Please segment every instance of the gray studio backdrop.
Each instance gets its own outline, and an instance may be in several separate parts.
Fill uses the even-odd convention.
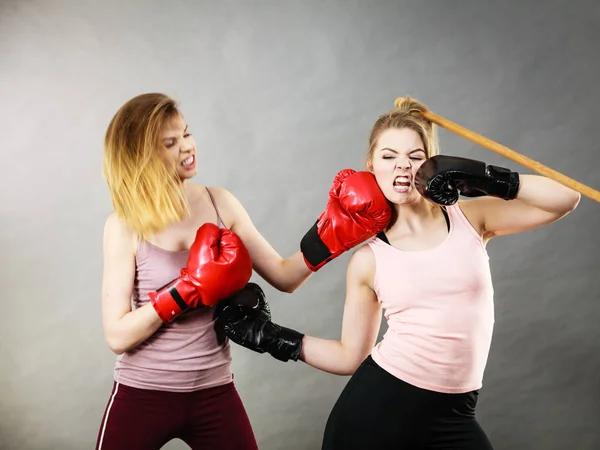
[[[291,255],[324,206],[333,175],[345,166],[360,170],[371,125],[401,95],[411,95],[427,103],[434,111],[595,188],[600,189],[598,122],[600,99],[600,8],[595,1],[478,0],[438,1],[219,1],[3,1],[0,7],[1,244],[0,385],[0,449],[5,450],[91,450],[111,388],[114,358],[102,335],[100,301],[103,223],[112,206],[101,172],[103,134],[111,117],[125,100],[142,92],[162,91],[178,99],[198,142],[199,183],[227,187],[242,201],[260,231],[283,256]],[[496,329],[479,406],[479,418],[498,450],[591,450],[600,448],[600,300],[599,247],[600,204],[583,197],[579,206],[569,217],[546,228],[492,241],[488,247],[495,283]],[[318,450],[326,418],[348,378],[325,374],[300,363],[282,363],[234,346],[234,376],[262,450]],[[317,273],[292,296],[265,288],[277,322],[323,338],[340,338],[347,254]],[[442,130],[442,151],[530,172],[495,154]],[[167,449],[184,449],[182,442],[171,441]]]

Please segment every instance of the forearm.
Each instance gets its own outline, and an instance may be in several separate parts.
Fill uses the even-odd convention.
[[[114,353],[121,354],[136,347],[155,333],[163,324],[152,304],[149,303],[126,314],[108,329],[106,338],[109,346]]]
[[[338,340],[330,340],[322,339],[310,336],[304,336],[302,344],[302,350],[299,359],[309,365],[322,371],[337,375],[349,375],[353,374],[366,355],[357,355],[356,352],[352,352],[345,348],[342,342]]]
[[[280,262],[281,266],[277,276],[271,284],[279,290],[288,293],[292,293],[306,281],[313,272],[308,268],[300,251],[297,251],[296,253]]]
[[[516,199],[535,207],[550,213],[554,213],[561,216],[571,211],[578,205],[580,198],[580,194],[573,190],[549,178],[536,175],[520,175],[519,189]]]

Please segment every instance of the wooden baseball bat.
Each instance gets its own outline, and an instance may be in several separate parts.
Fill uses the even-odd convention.
[[[426,119],[448,130],[481,146],[497,153],[527,168],[562,184],[597,202],[600,202],[600,192],[544,165],[511,149],[472,131],[436,114],[429,110],[427,110],[421,113]],[[397,106],[402,97],[396,100],[395,105]]]

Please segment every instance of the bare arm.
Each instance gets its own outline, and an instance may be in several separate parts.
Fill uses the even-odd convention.
[[[116,354],[120,354],[132,349],[144,341],[158,330],[161,326],[162,322],[151,304],[132,310],[131,305],[131,296],[135,273],[134,237],[113,212],[105,223],[103,248],[104,260],[102,291],[102,316],[105,338],[110,349]]]
[[[575,209],[580,201],[580,193],[548,178],[536,175],[520,175],[520,186],[516,199],[508,201],[493,197],[480,197],[460,204],[461,208],[472,223],[477,227],[484,238],[489,239],[498,236],[519,233],[549,224],[562,218]]]
[[[328,340],[304,335],[300,360],[320,370],[337,375],[351,375],[368,355],[376,341],[381,322],[381,307],[371,286],[374,274],[374,256],[371,249],[367,246],[363,246],[356,251],[350,259],[347,271],[346,294],[341,336],[341,340]]]
[[[248,249],[252,259],[254,269],[261,277],[275,288],[281,291],[290,293],[294,291],[306,281],[312,273],[305,263],[302,254],[299,250],[287,258],[283,258],[268,242],[256,228],[244,207],[232,193],[222,188],[210,188],[215,194],[218,204],[223,206],[222,215],[227,217],[231,224],[231,228],[242,240]]]

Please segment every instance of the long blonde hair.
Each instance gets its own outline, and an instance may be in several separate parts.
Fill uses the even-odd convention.
[[[427,158],[439,154],[439,143],[438,138],[437,125],[424,118],[420,113],[427,110],[427,107],[419,101],[410,97],[403,97],[396,100],[396,108],[380,116],[373,126],[369,137],[368,146],[365,162],[366,166],[369,167],[379,136],[388,129],[398,128],[396,129],[407,128],[413,130],[420,136],[423,142]]]
[[[121,106],[110,122],[105,135],[102,171],[107,182],[115,212],[129,227],[143,239],[175,222],[182,220],[188,212],[188,206],[182,183],[177,174],[175,165],[168,162],[166,149],[160,140],[160,134],[165,124],[181,115],[175,101],[166,95],[158,93],[148,93],[134,97]]]

